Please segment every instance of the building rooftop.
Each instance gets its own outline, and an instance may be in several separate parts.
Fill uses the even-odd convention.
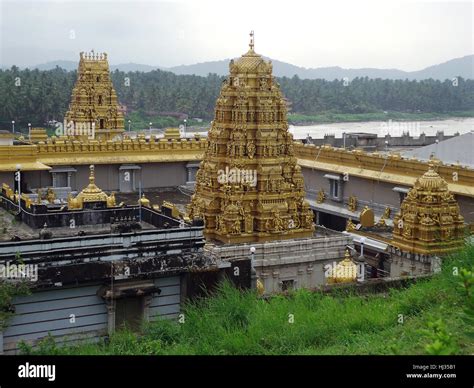
[[[434,157],[435,158],[440,160],[444,163],[457,164],[474,168],[474,130],[467,133],[450,139],[416,149],[402,152],[402,155],[408,157],[415,157],[422,160],[428,160]]]
[[[6,210],[0,207],[0,241],[12,241],[12,238],[18,240],[35,240],[39,238],[40,229],[36,229],[29,226],[26,223],[15,220],[13,215]],[[70,237],[84,235],[91,235],[111,233],[111,223],[106,224],[84,225],[78,225],[74,228],[68,227],[48,227],[47,230],[52,233],[52,238],[65,237]],[[154,230],[158,228],[142,220],[140,223],[141,229],[139,230]]]

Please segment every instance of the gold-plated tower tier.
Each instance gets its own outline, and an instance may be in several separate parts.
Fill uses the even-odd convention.
[[[117,100],[117,96],[110,79],[109,66],[106,53],[85,53],[81,52],[77,80],[73,90],[70,105],[65,117],[65,123],[64,134],[76,137],[82,140],[110,140],[119,137],[124,130],[124,117],[121,111]]]
[[[305,198],[303,177],[294,155],[292,135],[288,131],[286,104],[279,87],[272,75],[272,65],[254,51],[253,33],[248,52],[238,59],[229,63],[230,74],[224,82],[215,106],[215,116],[208,134],[208,146],[196,177],[196,190],[189,207],[189,216],[205,220],[205,237],[227,243],[258,242],[311,236],[314,229],[312,212]]]
[[[465,231],[464,220],[460,213],[458,204],[453,195],[449,192],[447,183],[434,169],[433,164],[430,164],[429,169],[422,177],[418,178],[413,187],[408,193],[401,206],[400,213],[394,217],[393,239],[392,244],[404,252],[423,254],[445,254],[456,250],[463,244]]]

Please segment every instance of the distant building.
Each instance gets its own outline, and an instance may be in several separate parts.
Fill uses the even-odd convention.
[[[414,157],[423,160],[428,161],[435,158],[444,162],[442,163],[465,166],[470,168],[474,168],[474,129],[470,132],[445,140],[437,142],[433,144],[407,151],[401,153],[406,157]]]
[[[64,134],[75,138],[95,140],[109,140],[121,135],[124,130],[124,117],[123,112],[117,100],[117,96],[112,84],[106,53],[85,53],[81,52],[77,80],[73,90],[70,106],[65,116],[64,125]]]

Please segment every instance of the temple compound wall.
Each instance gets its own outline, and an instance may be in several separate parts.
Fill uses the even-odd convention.
[[[299,288],[315,288],[327,284],[325,265],[333,265],[344,257],[344,253],[347,246],[353,247],[352,237],[323,228],[317,228],[313,237],[307,238],[248,244],[218,245],[209,244],[205,245],[206,252],[218,262],[227,263],[238,258],[250,258],[256,271],[257,276],[263,286],[265,294],[269,294]]]

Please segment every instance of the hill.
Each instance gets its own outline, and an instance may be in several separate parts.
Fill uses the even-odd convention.
[[[394,69],[379,69],[373,68],[351,69],[346,69],[336,66],[332,67],[310,68],[299,67],[294,65],[276,60],[272,60],[273,63],[274,75],[278,77],[290,77],[297,76],[302,79],[323,79],[328,80],[341,79],[345,77],[352,79],[359,77],[390,79],[400,79],[419,80],[432,78],[439,80],[451,79],[456,76],[460,76],[466,79],[474,79],[474,55],[470,55],[462,58],[455,59],[417,71],[410,72]],[[192,65],[186,65],[173,67],[166,69],[177,74],[191,74],[205,76],[210,73],[215,73],[219,75],[227,75],[229,59],[224,60],[200,63]]]
[[[337,66],[330,67],[310,68],[299,67],[288,63],[273,59],[274,75],[278,77],[286,77],[290,78],[296,75],[302,79],[322,79],[331,81],[335,79],[341,79],[345,77],[351,80],[357,77],[379,78],[392,80],[397,79],[420,80],[432,78],[436,80],[452,79],[453,77],[460,76],[466,79],[474,79],[474,55],[469,55],[461,58],[458,58],[417,71],[408,72],[396,69],[379,69],[375,68],[347,69]],[[158,69],[170,71],[178,75],[190,75],[207,76],[209,73],[224,76],[228,74],[229,59],[205,62],[189,65],[183,65],[171,67],[163,67],[132,63],[111,65],[111,70],[114,71],[117,69],[124,72],[135,71],[147,72]],[[57,66],[61,67],[67,70],[73,70],[77,69],[77,62],[71,61],[63,61],[59,60],[45,63],[32,67],[41,70],[48,70],[53,69]]]

